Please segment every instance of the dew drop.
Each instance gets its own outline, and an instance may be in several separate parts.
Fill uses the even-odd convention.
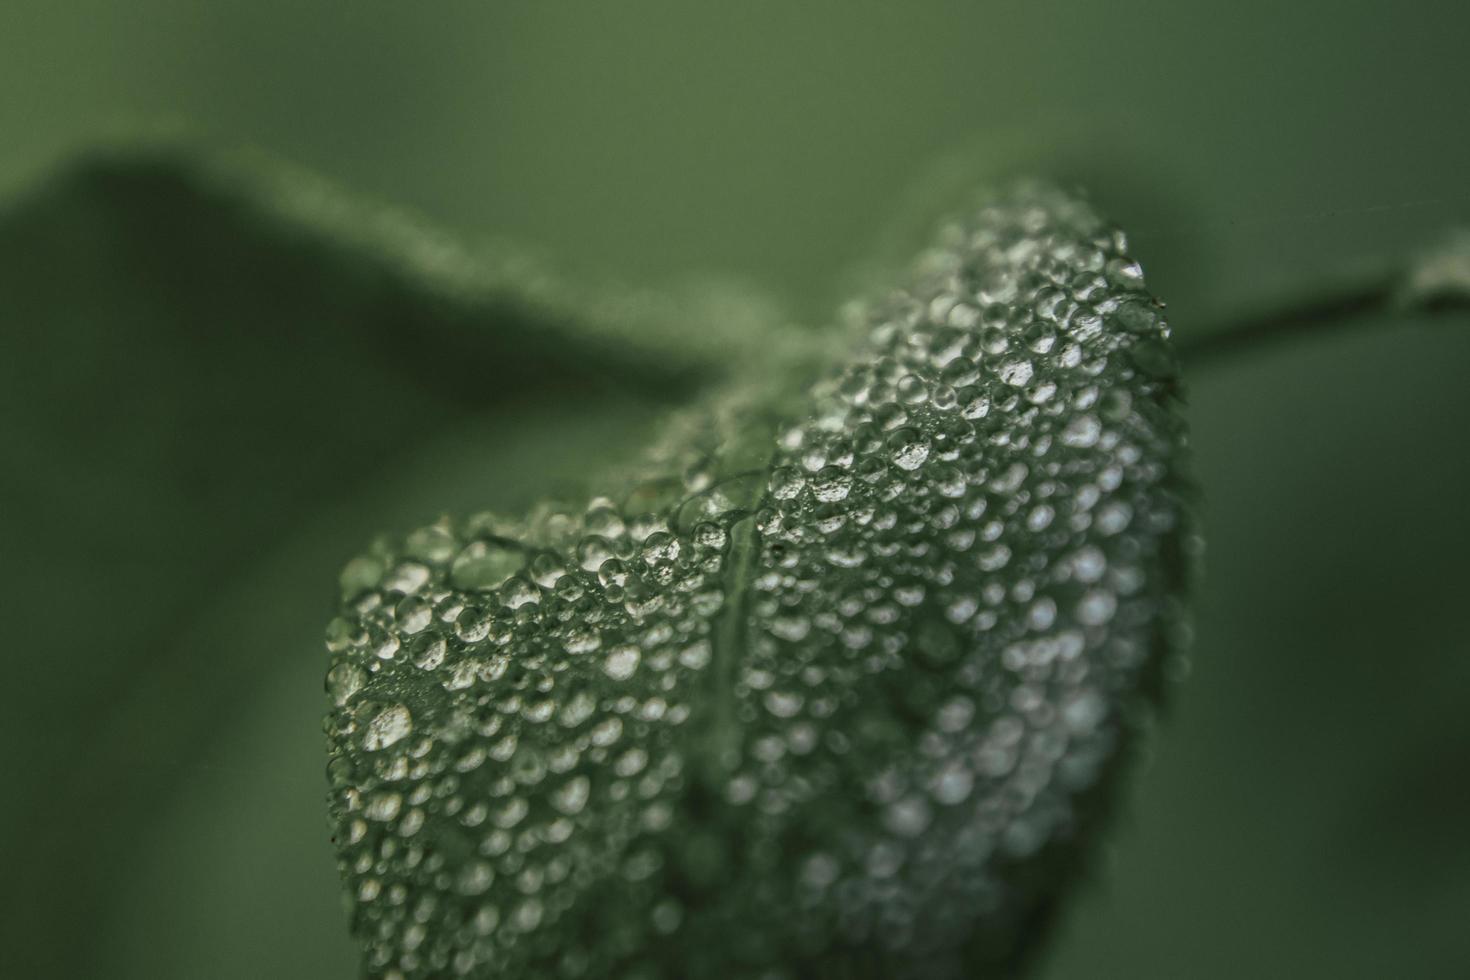
[[[377,751],[393,745],[409,735],[413,728],[412,717],[407,707],[401,704],[396,704],[382,710],[369,723],[364,739],[364,748],[368,751]]]
[[[470,543],[455,557],[450,573],[451,581],[456,588],[469,591],[478,590],[491,590],[499,587],[526,564],[526,553],[519,547],[498,542],[481,540]]]
[[[630,645],[623,645],[612,649],[604,660],[603,667],[604,672],[614,680],[625,681],[632,677],[639,666],[641,655],[637,647]]]

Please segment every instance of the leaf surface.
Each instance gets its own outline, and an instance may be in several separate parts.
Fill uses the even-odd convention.
[[[1182,641],[1182,600],[1192,544],[1184,430],[1168,328],[1121,236],[1086,203],[1041,185],[1021,184],[946,226],[905,287],[861,309],[810,384],[807,363],[743,380],[671,426],[641,474],[611,481],[584,506],[440,521],[352,561],[342,575],[344,608],[329,630],[329,772],[341,867],[370,974],[603,977],[970,976],[1010,973],[1021,965],[1077,869],[1139,715],[1155,695],[1160,667]]]

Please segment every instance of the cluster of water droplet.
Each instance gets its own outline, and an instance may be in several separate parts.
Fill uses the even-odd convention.
[[[356,931],[368,942],[368,971],[380,976],[498,975],[553,963],[559,976],[592,976],[677,926],[683,910],[666,886],[665,852],[652,844],[678,818],[674,804],[686,779],[678,738],[691,713],[690,687],[711,659],[710,622],[723,605],[722,576],[732,523],[745,513],[738,504],[759,491],[764,473],[719,480],[714,462],[691,455],[682,478],[639,483],[620,503],[598,497],[578,514],[546,509],[521,522],[486,513],[461,523],[444,520],[411,533],[398,547],[382,541],[343,572],[344,613],[328,628],[332,804],[343,873],[351,888]],[[611,886],[597,942],[584,949],[563,941],[555,926],[568,910]]]
[[[749,837],[777,841],[793,821],[804,825],[815,842],[799,856],[772,848],[768,861],[795,861],[800,928],[894,955],[890,974],[968,975],[958,953],[983,926],[1002,932],[1025,919],[1031,901],[1012,869],[1078,831],[1079,805],[1117,754],[1120,714],[1177,624],[1178,474],[1183,428],[1173,412],[1173,363],[1160,306],[1147,294],[1121,234],[1105,227],[1087,205],[1032,187],[947,228],[915,284],[868,312],[869,352],[818,394],[811,417],[781,434],[767,499],[756,518],[762,542],[745,656],[735,688],[747,752],[727,785],[727,799],[750,810]]]
[[[431,525],[352,562],[343,574],[344,612],[329,628],[329,774],[341,865],[374,976],[798,977],[841,962],[881,964],[880,975],[955,975],[976,964],[975,936],[1008,936],[1033,899],[1014,869],[1077,831],[1078,807],[1117,752],[1120,713],[1177,621],[1169,561],[1181,535],[1174,466],[1183,434],[1173,408],[1167,329],[1121,239],[1086,206],[1043,187],[1026,187],[947,228],[913,284],[865,312],[859,352],[836,380],[817,387],[807,417],[778,435],[758,473],[692,450],[675,461],[679,478],[641,483],[618,501],[600,497],[576,513],[545,509],[519,522],[489,515]]]

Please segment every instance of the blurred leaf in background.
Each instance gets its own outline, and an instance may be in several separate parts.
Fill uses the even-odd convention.
[[[802,320],[824,320],[891,216],[944,197],[911,181],[950,155],[927,186],[1035,162],[1081,180],[1126,228],[1179,333],[1417,244],[1470,214],[1470,132],[1454,122],[1470,82],[1460,48],[1470,17],[1460,4],[1081,3],[745,4],[725,9],[640,0],[621,5],[444,3],[431,15],[396,3],[219,3],[8,0],[0,16],[0,184],[14,189],[0,219],[0,543],[7,622],[6,792],[0,855],[8,877],[0,966],[4,976],[348,977],[355,972],[323,817],[320,629],[340,562],[373,534],[482,506],[515,509],[640,446],[655,420],[718,367],[696,342],[679,372],[648,374],[605,338],[576,345],[556,276],[531,309],[506,308],[451,275],[420,279],[317,212],[317,237],[147,161],[51,172],[51,160],[111,129],[178,118],[220,143],[255,142],[370,194],[414,209],[468,242],[503,234],[549,252],[573,280],[616,278],[669,293],[674,282],[720,270],[767,286]],[[1113,863],[1072,916],[1044,976],[1462,976],[1469,960],[1467,644],[1459,605],[1466,578],[1470,333],[1407,320],[1195,370],[1192,424],[1211,541],[1193,672],[1158,731],[1156,764],[1137,780]],[[681,316],[614,302],[673,344]],[[735,336],[786,317],[736,300]]]

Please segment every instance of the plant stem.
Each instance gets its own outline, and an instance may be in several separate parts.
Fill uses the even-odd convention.
[[[1271,344],[1347,327],[1368,318],[1397,314],[1470,312],[1470,247],[1462,236],[1392,272],[1366,276],[1315,295],[1185,335],[1176,340],[1178,354],[1185,367],[1199,366],[1263,348]]]

